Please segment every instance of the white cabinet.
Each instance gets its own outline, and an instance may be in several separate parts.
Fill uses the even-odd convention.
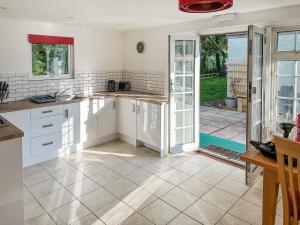
[[[61,132],[62,128],[63,120],[63,115],[55,115],[57,116],[45,117],[44,117],[36,119],[32,119],[31,122],[31,138],[32,138],[49,134],[59,132]]]
[[[30,144],[30,122],[31,124],[30,117],[30,111],[28,110],[22,110],[24,111],[7,112],[9,113],[0,114],[11,123],[18,127],[18,128],[24,132],[24,136],[22,139],[22,147],[23,159],[27,159],[31,157]]]
[[[62,137],[61,132],[57,132],[55,133],[54,133],[38,137],[36,137],[31,139],[31,149],[32,157],[36,157],[37,156],[41,157],[42,162],[43,160],[44,159],[48,159],[48,155],[50,155],[50,158],[57,156],[60,152],[64,150],[62,147]]]
[[[98,105],[99,103],[98,123],[98,136],[100,137],[104,137],[118,133],[117,132],[117,117],[116,102],[116,98],[114,97],[108,97],[100,99],[99,100]]]
[[[118,98],[117,112],[118,130],[119,133],[128,137],[136,139],[136,100],[134,100],[123,98]]]
[[[58,105],[56,106],[52,106],[39,108],[33,109],[31,111],[31,118],[34,119],[45,117],[48,117],[58,115],[62,115],[63,113],[63,105]]]
[[[65,150],[70,152],[78,150],[76,148],[77,146],[80,142],[80,103],[71,103],[73,104],[68,104],[64,105],[64,119],[62,127],[62,140],[63,146]]]
[[[136,110],[137,112],[137,126],[136,124],[137,130],[137,139],[142,142],[149,145],[153,146],[159,149],[161,149],[161,145],[162,135],[163,129],[161,115],[162,117],[162,106],[160,105],[155,104],[146,102],[138,101],[137,102]]]
[[[98,99],[89,99],[91,100],[87,100],[80,102],[80,141],[83,143],[97,138],[98,134]]]

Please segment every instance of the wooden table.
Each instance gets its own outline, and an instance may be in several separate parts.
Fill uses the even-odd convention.
[[[263,156],[258,150],[252,149],[241,155],[240,159],[249,163],[254,164],[258,166],[263,167],[263,212],[262,225],[274,225],[275,222],[277,203],[279,184],[278,172],[277,168],[277,164],[276,160]]]

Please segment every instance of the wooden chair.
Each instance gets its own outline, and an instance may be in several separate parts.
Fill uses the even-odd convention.
[[[297,225],[300,217],[300,197],[299,193],[300,187],[300,144],[291,140],[287,139],[277,136],[275,136],[274,139],[276,148],[277,156],[278,171],[280,184],[282,190],[283,208],[283,225]],[[297,165],[295,165],[295,161],[297,161]]]

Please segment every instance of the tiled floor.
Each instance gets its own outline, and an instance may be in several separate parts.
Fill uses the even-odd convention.
[[[131,225],[147,225],[156,224],[185,225],[213,224],[222,225],[261,225],[261,205],[262,185],[261,177],[251,189],[244,184],[244,171],[194,153],[183,154],[160,159],[157,153],[142,147],[136,149],[129,145],[120,141],[115,141],[89,149],[83,152],[68,155],[60,158],[45,162],[39,165],[24,169],[24,187],[25,217],[26,225],[44,225],[61,224],[84,225],[116,225],[120,224]],[[277,224],[280,224],[282,217],[281,201],[279,201]]]
[[[237,112],[210,107],[200,106],[200,131],[206,133],[222,138],[227,139],[244,144],[245,144],[246,140],[246,113]]]

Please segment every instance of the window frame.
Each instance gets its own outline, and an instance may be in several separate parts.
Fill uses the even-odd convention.
[[[287,27],[281,27],[273,28],[272,31],[272,48],[271,52],[272,58],[271,56],[272,62],[272,80],[271,78],[272,86],[272,91],[274,98],[273,96],[272,103],[272,108],[271,113],[272,111],[271,120],[274,122],[279,122],[279,120],[277,112],[277,100],[279,99],[288,100],[292,100],[293,102],[293,110],[292,121],[296,120],[295,119],[297,107],[297,101],[300,101],[300,98],[297,98],[297,78],[300,79],[300,75],[297,74],[297,62],[298,60],[300,64],[300,50],[294,49],[296,50],[290,51],[279,51],[277,50],[278,44],[278,34],[284,32],[291,32],[300,31],[300,26],[291,26]],[[295,80],[293,81],[295,86],[294,91],[295,92],[293,97],[282,97],[278,96],[277,91],[277,77],[278,79],[277,70],[277,62],[279,61],[296,61],[295,66],[295,74],[291,77]]]
[[[51,75],[34,75],[32,69],[32,56],[33,58],[32,50],[33,52],[32,45],[34,44],[30,43],[29,44],[29,49],[30,55],[29,59],[30,67],[29,79],[32,80],[49,80],[54,79],[52,80],[67,79],[74,79],[74,45],[67,45],[68,47],[68,69],[69,73],[68,74],[58,75],[57,74]]]

